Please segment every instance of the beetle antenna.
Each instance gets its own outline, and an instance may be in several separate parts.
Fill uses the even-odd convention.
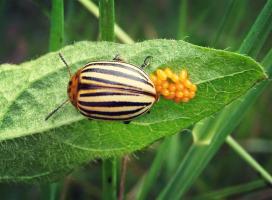
[[[72,76],[72,74],[69,66],[65,60],[62,54],[60,53],[59,52],[59,56],[67,68],[68,72],[70,76],[71,78]]]
[[[150,60],[154,59],[153,58],[152,56],[147,56],[144,61],[144,62],[141,66],[142,70],[144,68],[150,64]]]
[[[57,108],[52,111],[45,117],[45,121],[46,121],[54,114],[62,107],[68,102],[69,102],[69,99],[67,99],[62,103],[57,107]]]

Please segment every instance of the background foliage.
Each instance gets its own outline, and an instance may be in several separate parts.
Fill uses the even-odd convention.
[[[188,1],[171,1],[161,0],[159,1],[138,1],[130,2],[116,1],[116,22],[136,41],[154,38],[177,38],[181,39],[187,36],[186,40],[195,44],[225,49],[232,51],[237,50],[266,1],[241,0],[232,5],[226,0],[217,1],[213,0],[204,1],[198,0]],[[50,20],[49,20],[51,5],[49,1],[11,1],[3,0],[0,4],[0,36],[1,40],[0,57],[0,63],[19,63],[39,56],[47,52],[49,47],[49,32]],[[250,181],[258,179],[258,175],[227,146],[223,145],[187,194],[185,198],[205,198],[205,193],[243,183],[250,183],[254,186],[249,193],[243,193],[236,198],[254,198],[263,199],[271,197],[271,189],[266,188],[262,181],[251,183]],[[234,132],[235,138],[268,170],[272,168],[271,155],[271,118],[272,108],[270,103],[272,96],[271,86],[267,88],[254,106],[250,109],[240,125]],[[75,172],[60,183],[63,187],[60,191],[63,199],[77,197],[77,199],[100,198],[101,192],[101,168],[100,161],[90,163],[82,169]],[[65,2],[65,31],[64,44],[71,44],[79,40],[98,40],[98,21],[79,2],[70,0]],[[157,160],[163,164],[161,170],[155,172],[158,177],[148,194],[148,198],[154,198],[168,182],[192,142],[192,136],[189,129],[178,135],[165,141],[165,145],[169,147],[167,152],[162,151],[162,157]],[[136,186],[140,185],[139,178],[146,173],[154,157],[159,146],[158,142],[150,148],[130,156],[129,168],[126,189],[129,198],[135,196]],[[12,185],[1,184],[0,192],[3,199],[22,198],[28,199],[33,198],[47,198],[49,187],[45,185]],[[259,62],[271,48],[271,29],[262,34],[269,36],[267,40],[259,42],[250,54],[254,56],[254,51],[261,50],[256,57]],[[225,20],[222,24],[223,14],[229,6],[233,6]],[[238,194],[239,188],[232,189]],[[254,188],[262,188],[258,191],[254,191]]]

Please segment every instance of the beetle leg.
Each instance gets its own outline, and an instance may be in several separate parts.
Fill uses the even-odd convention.
[[[116,55],[113,59],[113,61],[120,62],[124,62],[124,61],[120,56],[120,54],[116,54]]]
[[[150,63],[150,59],[151,61],[153,57],[151,56],[147,56],[144,61],[144,62],[141,66],[142,69],[149,65]]]
[[[132,121],[123,121],[124,124],[128,124]]]

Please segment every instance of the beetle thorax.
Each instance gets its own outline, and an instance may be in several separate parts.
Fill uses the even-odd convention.
[[[74,106],[77,107],[77,99],[78,89],[78,85],[80,70],[75,74],[74,74],[70,80],[67,88],[67,92],[69,97],[69,99]]]

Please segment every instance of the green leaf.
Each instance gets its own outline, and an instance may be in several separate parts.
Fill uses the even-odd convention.
[[[79,42],[60,50],[74,72],[88,62],[100,60],[110,60],[118,53],[128,62],[140,66],[147,55],[154,56],[150,67],[146,68],[147,73],[153,72],[156,68],[168,66],[177,72],[184,68],[188,70],[191,80],[199,86],[196,97],[188,103],[178,104],[161,98],[152,108],[151,113],[136,119],[127,125],[120,122],[107,122],[94,120],[90,121],[78,113],[72,105],[68,105],[58,112],[49,121],[44,121],[45,116],[61,102],[67,98],[66,89],[68,82],[67,70],[56,53],[49,53],[35,60],[24,63],[18,66],[5,64],[0,67],[0,151],[1,155],[0,170],[0,180],[5,181],[27,181],[40,180],[44,181],[59,178],[74,168],[93,159],[104,158],[121,155],[142,149],[160,138],[177,133],[182,129],[214,113],[242,95],[257,82],[267,77],[261,66],[251,58],[235,53],[196,46],[183,41],[165,40],[152,40],[133,44],[120,44],[108,42]]]

